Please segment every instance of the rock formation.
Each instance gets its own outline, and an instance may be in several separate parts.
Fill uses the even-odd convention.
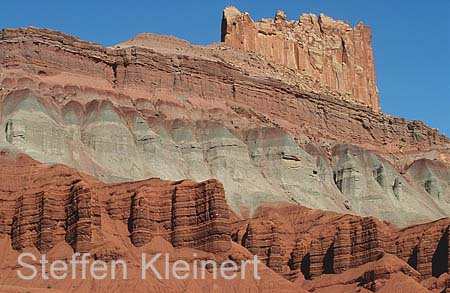
[[[224,10],[222,25],[222,41],[233,47],[248,51],[259,53],[280,64],[312,76],[321,83],[339,91],[350,93],[353,99],[369,107],[378,112],[380,108],[376,83],[374,59],[371,44],[371,35],[370,28],[360,23],[352,29],[348,23],[341,21],[337,21],[325,15],[302,14],[298,21],[287,21],[284,12],[278,11],[273,19],[265,19],[254,23],[249,14],[239,12],[235,7],[229,7]]]
[[[400,229],[371,217],[365,218],[307,209],[303,207],[292,206],[268,207],[260,208],[252,219],[234,222],[233,239],[247,248],[251,252],[260,256],[267,266],[291,280],[295,280],[301,276],[306,279],[315,279],[323,274],[340,274],[346,271],[377,261],[387,254],[395,255],[407,263],[410,267],[418,272],[421,280],[439,276],[449,272],[449,243],[448,236],[450,225],[450,219],[444,219],[431,223]]]
[[[0,197],[3,203],[0,208],[2,213],[2,234],[6,235],[10,230],[12,247],[18,251],[33,246],[45,254],[60,241],[66,241],[75,251],[83,253],[92,250],[94,241],[102,238],[102,218],[107,216],[128,226],[131,242],[139,247],[149,243],[154,236],[161,237],[176,247],[188,247],[216,253],[228,251],[231,247],[228,222],[229,213],[221,183],[215,180],[196,183],[192,181],[166,182],[159,179],[151,179],[139,182],[107,185],[91,177],[60,165],[43,166],[22,155],[16,157],[3,153],[0,160],[1,168],[0,173],[2,180]]]
[[[108,182],[119,182],[157,177],[169,180],[191,179],[198,182],[217,177],[224,185],[227,201],[232,211],[242,215],[253,212],[260,204],[282,201],[314,208],[376,217],[403,226],[435,220],[449,215],[450,200],[445,179],[436,180],[441,171],[431,172],[429,176],[412,181],[405,169],[422,159],[441,161],[448,170],[450,140],[418,121],[411,122],[372,111],[366,107],[353,103],[351,99],[309,81],[302,75],[244,52],[221,45],[197,47],[176,39],[144,34],[112,48],[106,48],[49,30],[30,28],[3,30],[0,39],[0,100],[1,108],[0,127],[5,130],[0,140],[3,147],[26,153],[40,161],[66,164]]]
[[[288,22],[280,11],[273,20],[253,22],[249,16],[229,7],[224,13],[223,43],[197,47],[176,38],[143,33],[119,45],[108,48],[51,30],[34,28],[4,29],[0,34],[0,242],[0,291],[21,292],[51,285],[64,292],[89,292],[101,290],[111,292],[179,292],[183,291],[264,292],[376,292],[443,292],[449,287],[450,139],[419,121],[408,121],[379,112],[379,107],[369,29],[361,24],[354,28],[324,16],[303,15],[298,22]],[[193,280],[162,282],[154,278],[146,280],[132,279],[121,282],[71,280],[52,283],[19,281],[15,272],[17,255],[25,250],[47,255],[53,259],[66,259],[74,251],[91,253],[93,258],[108,261],[124,258],[134,269],[129,275],[138,276],[139,253],[168,251],[177,259],[195,260],[212,258],[218,261],[249,259],[255,253],[262,261],[262,280],[207,281],[200,283]]]
[[[391,282],[409,282],[408,288],[420,288],[425,291],[444,288],[449,280],[450,248],[448,236],[450,225],[450,219],[444,219],[431,223],[414,226],[402,230],[373,218],[367,218],[309,209],[301,206],[285,205],[260,207],[252,218],[240,218],[229,212],[224,195],[223,187],[217,180],[210,180],[200,183],[189,181],[172,182],[156,179],[116,184],[106,184],[92,177],[61,165],[43,165],[22,154],[16,155],[4,152],[0,156],[0,183],[1,219],[0,242],[5,243],[10,254],[33,249],[59,259],[66,257],[70,251],[89,252],[97,259],[108,261],[120,259],[133,263],[133,255],[141,250],[156,251],[175,249],[172,253],[184,259],[193,260],[187,251],[183,254],[181,249],[191,249],[201,258],[208,254],[218,260],[248,258],[253,254],[258,255],[264,266],[267,281],[276,280],[275,272],[286,279],[279,279],[279,286],[289,292],[299,292],[293,284],[309,290],[331,289],[343,282],[348,286],[376,291],[391,286]],[[7,259],[1,259],[0,270],[8,272],[11,268]],[[263,283],[258,288],[264,292],[271,292],[272,288]],[[239,286],[251,286],[247,280]],[[332,276],[324,283],[323,275]],[[170,290],[170,286],[166,284],[162,291]],[[0,277],[2,284],[9,278]]]

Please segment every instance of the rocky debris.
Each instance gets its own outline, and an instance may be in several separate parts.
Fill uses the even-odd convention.
[[[447,293],[450,289],[450,274],[446,273],[439,276],[441,277],[435,278],[437,277],[432,277],[423,281],[422,283],[426,288],[432,292],[443,292]]]
[[[380,108],[376,83],[374,59],[371,44],[371,35],[370,28],[360,23],[352,29],[348,23],[330,18],[322,14],[318,16],[311,14],[302,14],[298,21],[287,21],[285,13],[281,11],[277,12],[274,19],[264,19],[255,23],[248,13],[240,13],[235,7],[229,7],[224,10],[222,25],[222,41],[231,46],[247,51],[259,53],[276,63],[280,64],[312,76],[321,83],[340,91],[350,93],[353,99],[361,102],[378,112]]]

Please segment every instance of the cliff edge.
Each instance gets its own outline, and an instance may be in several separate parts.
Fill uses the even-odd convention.
[[[322,14],[318,16],[311,14],[302,14],[298,21],[288,21],[284,12],[278,11],[273,19],[264,19],[254,22],[248,13],[241,13],[234,7],[229,7],[224,10],[222,25],[222,41],[233,47],[252,52],[260,53],[278,64],[283,65],[314,77],[321,83],[337,90],[351,94],[353,99],[371,107],[375,111],[380,112],[380,107],[376,82],[374,59],[371,44],[371,32],[369,27],[360,23],[353,28],[346,22],[335,20]]]

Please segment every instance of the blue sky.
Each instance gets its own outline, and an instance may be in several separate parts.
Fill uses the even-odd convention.
[[[423,1],[413,0],[408,1],[382,0],[373,1],[363,0],[297,0],[293,1],[261,0],[224,0],[128,1],[81,0],[77,1],[46,1],[6,1],[2,4],[0,22],[0,28],[30,26],[45,27],[60,30],[83,39],[107,45],[116,44],[144,31],[177,36],[196,44],[206,44],[219,41],[222,9],[228,5],[234,5],[242,11],[248,11],[255,20],[265,17],[272,17],[277,9],[285,11],[289,19],[297,19],[302,12],[324,13],[336,19],[348,20],[353,26],[361,20],[372,28],[377,75],[377,80],[383,112],[411,120],[416,119],[420,120],[450,136],[450,19],[448,15],[450,11],[450,1],[446,0]]]

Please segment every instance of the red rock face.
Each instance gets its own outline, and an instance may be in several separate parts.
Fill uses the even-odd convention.
[[[45,283],[29,284],[18,281],[14,269],[18,252],[36,250],[64,260],[74,251],[93,253],[95,258],[107,260],[123,258],[132,263],[140,252],[167,250],[192,261],[186,254],[195,250],[199,258],[246,259],[256,253],[264,262],[264,276],[262,282],[204,283],[168,283],[131,281],[118,284],[87,282],[79,291],[213,291],[219,286],[225,292],[301,292],[302,288],[317,292],[342,292],[379,291],[440,292],[449,286],[449,218],[401,230],[375,218],[308,209],[297,203],[306,194],[314,204],[327,197],[323,209],[339,207],[341,212],[356,213],[355,207],[369,205],[382,216],[384,205],[396,208],[395,212],[437,219],[448,213],[450,140],[419,121],[408,121],[379,113],[371,57],[369,32],[362,25],[350,30],[345,24],[325,18],[303,17],[299,39],[305,34],[321,34],[317,40],[323,54],[318,54],[308,41],[307,64],[300,53],[292,57],[290,49],[295,42],[285,41],[286,34],[299,31],[301,25],[287,22],[280,13],[275,20],[252,24],[248,15],[236,14],[238,31],[225,32],[225,36],[249,37],[257,27],[263,31],[244,42],[262,50],[260,34],[275,48],[288,47],[274,55],[288,69],[262,57],[222,45],[199,47],[171,38],[144,34],[118,46],[107,48],[54,31],[34,28],[3,30],[0,35],[0,124],[2,128],[0,147],[17,151],[17,158],[5,153],[0,156],[0,250],[0,284],[45,287]],[[292,195],[289,188],[299,181],[305,186],[307,182],[328,182],[325,193],[315,194],[314,184]],[[101,182],[107,175],[146,180],[116,184]],[[38,163],[20,152],[25,152],[42,161],[65,163],[77,169]],[[242,195],[226,199],[225,180]],[[61,290],[78,290],[80,283],[56,283]],[[170,182],[155,178],[151,171],[165,169],[162,178],[177,177]],[[151,163],[153,169],[146,169],[134,177],[128,174]],[[263,193],[278,184],[284,188],[275,190],[272,198]],[[187,174],[203,178],[201,183],[183,179]],[[287,206],[276,201],[287,198],[293,205]],[[224,183],[209,178],[224,177]],[[228,209],[242,211],[239,217]],[[362,56],[358,48],[367,46]],[[272,186],[263,180],[271,177]],[[406,204],[418,198],[414,206]],[[304,173],[293,172],[304,167]],[[298,70],[301,63],[305,74]]]
[[[309,87],[308,82],[292,72],[279,68],[271,69],[263,59],[259,61],[252,55],[244,56],[239,52],[230,52],[222,48],[199,48],[188,45],[178,46],[173,50],[156,46],[153,37],[144,38],[150,45],[145,42],[119,46],[113,49],[80,40],[55,31],[31,28],[27,29],[8,29],[2,31],[0,57],[2,69],[0,93],[16,104],[20,98],[22,89],[33,90],[32,95],[44,96],[42,103],[49,107],[60,107],[67,111],[73,108],[79,112],[95,109],[97,101],[107,99],[128,114],[139,111],[147,118],[183,119],[206,118],[205,112],[214,116],[213,120],[221,121],[227,126],[245,128],[250,124],[281,128],[299,139],[306,137],[311,140],[335,140],[364,146],[385,153],[395,152],[396,157],[408,152],[427,151],[437,148],[448,148],[449,139],[418,121],[410,121],[374,112],[356,104],[346,102],[347,97],[320,87],[320,83]],[[232,64],[223,63],[223,58],[231,58]],[[179,96],[187,98],[186,102],[180,101]],[[249,121],[240,124],[245,116]]]
[[[113,185],[107,185],[91,177],[60,165],[49,166],[38,164],[27,156],[21,155],[15,158],[3,153],[0,159],[1,168],[0,173],[1,179],[0,197],[3,203],[0,207],[2,224],[0,234],[5,235],[10,233],[12,247],[17,250],[33,247],[44,253],[52,249],[57,243],[64,241],[76,251],[81,253],[91,251],[95,245],[103,239],[102,219],[106,217],[123,222],[128,227],[131,241],[135,246],[140,247],[150,242],[153,237],[160,236],[175,247],[189,247],[217,253],[228,251],[231,247],[229,227],[228,225],[229,213],[221,183],[212,179],[199,184],[192,181],[168,182],[157,179]]]
[[[133,255],[141,249],[167,250],[170,245],[177,249],[195,248],[197,253],[208,252],[217,259],[247,259],[254,253],[271,271],[265,273],[265,282],[275,281],[288,292],[298,292],[291,281],[308,290],[331,290],[343,282],[349,287],[346,292],[356,291],[358,287],[375,291],[388,288],[399,282],[408,282],[411,290],[421,288],[426,292],[426,288],[441,290],[447,286],[449,267],[449,218],[400,230],[374,218],[367,218],[309,209],[299,206],[261,207],[251,219],[242,219],[229,212],[225,199],[222,185],[214,179],[199,183],[189,181],[171,182],[155,179],[119,184],[105,184],[92,177],[61,165],[43,165],[24,155],[14,155],[3,152],[0,156],[0,202],[0,243],[9,243],[3,249],[15,251],[28,251],[35,248],[42,253],[56,255],[56,259],[68,257],[71,251],[89,252],[97,258],[109,261],[113,259],[125,259],[131,262]],[[248,286],[247,280],[240,284],[234,283],[223,286]],[[271,292],[273,288],[260,285],[263,292]],[[11,260],[1,257],[0,263],[12,264]],[[276,279],[276,273],[284,277],[284,281]],[[0,267],[6,273],[9,267]],[[60,248],[69,245],[71,250]],[[14,279],[8,279],[5,284]]]
[[[321,275],[340,274],[361,267],[369,263],[375,263],[386,255],[395,255],[408,264],[408,270],[414,272],[416,280],[425,280],[431,278],[445,277],[449,270],[449,241],[448,236],[450,225],[450,219],[443,219],[432,223],[415,226],[400,230],[388,224],[371,217],[365,218],[307,209],[303,207],[288,206],[279,208],[269,207],[261,208],[252,219],[245,221],[237,221],[234,225],[233,239],[247,248],[251,252],[260,256],[267,266],[290,280],[304,279],[311,280],[318,279]],[[380,276],[366,276],[368,284],[380,278]],[[318,281],[306,282],[312,284]]]
[[[247,13],[241,14],[235,7],[228,7],[224,12],[222,24],[222,41],[233,47],[262,54],[277,63],[299,71],[312,76],[321,83],[337,90],[351,94],[353,99],[371,107],[375,111],[379,112],[380,108],[376,83],[374,59],[371,44],[371,35],[370,28],[360,23],[352,29],[348,23],[334,20],[322,14],[318,17],[312,14],[302,14],[298,21],[287,21],[285,13],[278,11],[274,19],[265,19],[255,23]]]
[[[450,162],[449,139],[418,121],[409,121],[376,112],[318,84],[313,85],[299,73],[277,65],[255,55],[222,45],[199,47],[171,38],[145,34],[111,48],[79,40],[63,33],[42,29],[24,29],[5,29],[0,36],[0,127],[4,129],[0,144],[17,149],[41,161],[62,163],[108,182],[139,180],[156,177],[175,181],[188,178],[198,181],[216,177],[224,184],[229,205],[233,211],[252,210],[266,201],[288,201],[316,208],[374,216],[405,226],[430,221],[448,214],[449,201],[446,180],[417,176],[418,186],[410,186],[404,167],[421,158]],[[347,149],[346,145],[355,145],[386,160],[381,167],[375,161],[370,166],[365,159],[352,163],[360,166],[338,166],[341,157],[354,156],[334,149]],[[388,212],[378,207],[387,196],[389,201],[400,202],[401,213],[396,213],[391,203]],[[353,175],[366,171],[367,184]],[[377,183],[372,180],[376,167],[382,180]],[[377,199],[376,205],[357,202]],[[306,183],[295,179],[303,176],[308,179]],[[389,194],[396,183],[395,196]],[[370,196],[360,196],[355,193],[365,193]],[[361,210],[365,205],[374,208]]]

